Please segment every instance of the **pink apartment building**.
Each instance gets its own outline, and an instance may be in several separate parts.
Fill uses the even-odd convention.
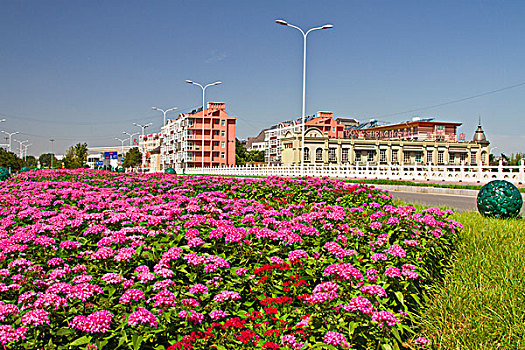
[[[178,169],[202,167],[204,161],[204,167],[227,167],[235,165],[236,117],[227,115],[224,102],[209,102],[204,112],[204,159],[203,155],[203,111],[199,110],[184,114],[179,114],[178,119],[171,119],[162,129],[163,140],[161,148],[161,162],[164,169],[171,167]]]

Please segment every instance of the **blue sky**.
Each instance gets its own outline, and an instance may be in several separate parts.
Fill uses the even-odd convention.
[[[308,38],[307,89],[307,115],[322,110],[333,111],[336,116],[395,122],[409,119],[415,115],[462,122],[461,132],[472,138],[479,115],[494,153],[525,152],[525,85],[438,107],[402,113],[420,108],[441,104],[520,84],[525,82],[525,1],[351,1],[174,1],[75,1],[0,0],[0,115],[8,120],[0,125],[0,130],[20,131],[19,140],[29,139],[33,145],[29,153],[38,155],[50,150],[50,137],[55,139],[54,151],[61,154],[72,144],[85,140],[90,146],[121,145],[114,137],[123,137],[122,131],[140,131],[132,122],[154,122],[148,132],[159,131],[163,114],[151,110],[152,105],[164,108],[175,106],[183,113],[201,104],[201,89],[183,82],[187,79],[205,83],[221,80],[224,84],[207,89],[207,100],[226,102],[227,112],[238,117],[237,137],[255,136],[264,126],[301,116],[302,36],[297,30],[275,24],[275,19],[282,18],[305,29],[327,23],[334,24],[334,29],[313,32]]]

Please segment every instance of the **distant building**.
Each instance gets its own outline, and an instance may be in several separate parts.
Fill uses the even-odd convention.
[[[264,147],[265,155],[265,162],[271,164],[281,164],[283,148],[281,140],[286,135],[297,133],[301,134],[302,126],[302,118],[295,120],[282,122],[272,126],[271,128],[265,131],[265,143]],[[305,130],[312,128],[316,128],[324,134],[325,132],[329,138],[339,138],[343,137],[344,129],[347,127],[359,125],[356,119],[350,118],[340,118],[334,120],[332,112],[321,111],[313,115],[305,118]]]
[[[264,129],[255,137],[249,137],[246,142],[245,146],[248,151],[255,150],[264,152],[266,143],[265,140],[265,132],[269,129]]]
[[[87,164],[90,168],[94,169],[101,168],[116,168],[122,165],[125,155],[131,147],[129,146],[102,146],[100,147],[88,147]],[[54,156],[59,159],[57,155]]]
[[[448,122],[417,118],[410,121],[379,126],[375,120],[356,125],[345,125],[318,115],[306,123],[307,129],[305,133],[304,163],[310,165],[317,164],[321,165],[338,164],[387,164],[450,165],[454,164],[479,165],[488,165],[489,159],[488,142],[480,124],[477,129],[473,140],[468,142],[464,141],[464,135],[460,135],[460,140],[457,139],[457,127],[462,124],[458,122]],[[281,164],[286,165],[299,165],[301,161],[301,134],[300,129],[295,128],[286,131],[279,140],[282,145]]]
[[[161,170],[159,160],[155,159],[158,156],[152,157],[152,152],[159,149],[161,145],[161,133],[143,135],[139,136],[139,149],[144,158],[142,163],[145,172],[156,172]]]
[[[162,170],[171,167],[181,172],[186,168],[201,167],[204,162],[204,167],[227,167],[235,165],[235,147],[236,117],[230,116],[225,112],[225,103],[209,102],[204,112],[204,159],[202,150],[203,140],[203,113],[202,108],[186,114],[181,114],[175,119],[169,119],[165,126],[161,127],[162,141],[160,151],[160,161]]]

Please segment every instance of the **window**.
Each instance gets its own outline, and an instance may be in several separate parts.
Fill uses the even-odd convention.
[[[392,161],[394,162],[398,162],[398,150],[392,150]]]
[[[374,161],[374,157],[375,153],[374,151],[370,151],[369,150],[368,155],[367,161],[371,162]]]
[[[221,134],[222,137],[225,137],[225,131],[222,131]]]
[[[342,149],[342,162],[348,162],[348,149]]]
[[[329,148],[329,161],[334,162],[336,161],[336,148]]]
[[[218,146],[219,145],[219,141],[213,141],[213,146]]]
[[[404,157],[404,163],[410,163],[410,153],[408,151],[404,151],[403,153]]]
[[[415,158],[416,162],[421,163],[422,157],[422,152],[416,152],[416,156]]]
[[[194,120],[192,119],[188,119],[188,126],[191,126],[189,127],[193,126],[194,122]]]
[[[316,151],[316,161],[322,161],[322,155],[323,151],[322,148],[317,148]]]
[[[486,152],[483,152],[481,155],[481,162],[484,163],[486,162]]]
[[[213,122],[214,124],[219,125],[219,119],[214,119]]]
[[[385,149],[381,149],[380,152],[380,162],[386,162],[386,151]]]
[[[476,164],[477,160],[476,154],[475,151],[472,151],[471,156],[471,164]]]
[[[213,157],[218,157],[219,156],[219,152],[213,152]]]
[[[305,161],[309,161],[310,159],[309,150],[310,149],[305,147],[304,150],[304,159]]]
[[[219,135],[219,131],[218,130],[214,130],[213,133],[215,135]]]
[[[225,126],[225,120],[221,120],[221,125],[224,126]]]
[[[432,164],[433,160],[433,152],[434,151],[430,150],[428,151],[427,152],[427,164]]]
[[[221,148],[225,148],[225,142],[221,142]]]
[[[333,127],[332,129],[332,133],[333,131],[335,134],[336,130],[336,127]]]
[[[361,161],[361,153],[360,151],[356,151],[355,153],[355,157],[356,161],[359,161],[357,162]]]
[[[467,153],[460,153],[460,160],[461,162],[465,162],[466,161]]]
[[[225,153],[223,152],[221,152],[221,158],[224,159],[225,159]]]
[[[444,151],[438,151],[438,164],[443,164],[444,162]]]

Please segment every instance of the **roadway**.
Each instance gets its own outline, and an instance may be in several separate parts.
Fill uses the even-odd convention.
[[[417,203],[430,206],[446,207],[456,211],[477,211],[476,197],[474,196],[447,194],[423,193],[400,191],[390,191],[389,193],[396,199],[409,203]],[[521,215],[525,218],[525,206],[522,206],[521,211]],[[376,186],[381,188],[381,185]]]

